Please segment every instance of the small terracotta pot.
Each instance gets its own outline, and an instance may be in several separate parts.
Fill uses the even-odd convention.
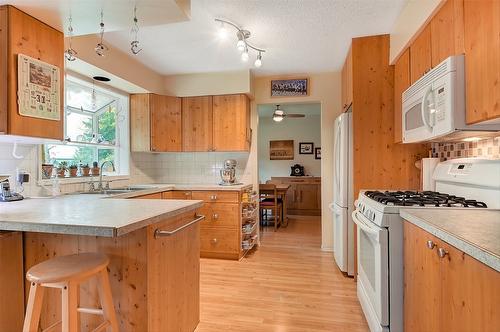
[[[98,167],[93,167],[92,170],[92,175],[96,176],[100,174],[100,168]]]
[[[66,171],[66,169],[57,169],[58,178],[59,177],[65,177]]]
[[[53,165],[45,164],[47,165],[42,165],[42,176],[44,179],[48,179],[52,176],[53,168],[54,168]]]
[[[91,168],[89,167],[83,167],[85,168],[81,168],[82,174],[82,176],[89,176],[90,174]]]
[[[71,168],[69,169],[70,177],[76,177],[77,175],[78,169],[76,168]]]

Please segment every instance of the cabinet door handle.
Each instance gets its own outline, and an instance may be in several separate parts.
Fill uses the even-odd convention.
[[[449,252],[443,248],[439,248],[438,251],[438,255],[440,258],[444,258],[447,255],[449,255]]]
[[[216,244],[217,243],[217,239],[215,238],[214,237],[211,241],[212,244]]]
[[[196,215],[194,220],[193,220],[182,226],[172,231],[168,231],[157,229],[155,230],[154,234],[154,238],[169,236],[173,235],[178,232],[206,218],[202,215]]]
[[[214,213],[212,216],[212,217],[214,220],[218,220],[219,216],[217,213]]]
[[[427,248],[433,250],[436,245],[432,240],[428,240],[427,243]]]

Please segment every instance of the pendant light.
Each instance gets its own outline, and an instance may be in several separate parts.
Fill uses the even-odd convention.
[[[72,17],[70,13],[69,20],[68,32],[69,42],[69,48],[65,50],[64,54],[66,59],[69,61],[75,61],[76,59],[77,52],[72,47],[73,28],[72,25]]]
[[[104,57],[106,52],[110,49],[106,45],[105,46],[103,37],[104,37],[105,26],[103,20],[103,10],[101,10],[101,14],[100,31],[100,42],[96,45],[95,50],[96,54],[99,56]]]
[[[142,51],[142,48],[140,48],[138,39],[138,35],[139,29],[137,15],[137,8],[138,7],[134,6],[134,14],[133,23],[131,31],[133,38],[131,42],[131,52],[135,55]]]

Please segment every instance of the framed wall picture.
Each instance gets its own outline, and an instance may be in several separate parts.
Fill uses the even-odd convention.
[[[289,79],[275,80],[271,80],[271,97],[278,97],[301,96],[307,96],[309,93],[309,80],[306,78],[302,78],[300,79]]]
[[[293,160],[294,158],[294,141],[292,140],[273,140],[275,141],[270,141],[270,160]]]
[[[315,159],[321,159],[321,147],[317,147],[316,149],[315,147]]]
[[[299,144],[299,154],[313,154],[314,152],[314,143],[310,142],[302,142],[300,143]]]
[[[60,121],[60,102],[61,98],[60,94],[59,73],[60,69],[55,66],[27,56],[22,54],[18,54],[18,92],[19,114],[23,116],[32,117],[50,120]]]

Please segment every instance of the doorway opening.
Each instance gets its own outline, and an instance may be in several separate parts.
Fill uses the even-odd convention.
[[[321,216],[321,103],[283,103],[281,104],[263,104],[257,105],[259,119],[258,124],[258,166],[260,199],[261,241],[265,241],[265,233],[270,231],[285,232],[288,227],[294,227],[298,220],[309,220],[316,223],[315,227],[321,230],[321,217],[311,218],[309,216]]]

